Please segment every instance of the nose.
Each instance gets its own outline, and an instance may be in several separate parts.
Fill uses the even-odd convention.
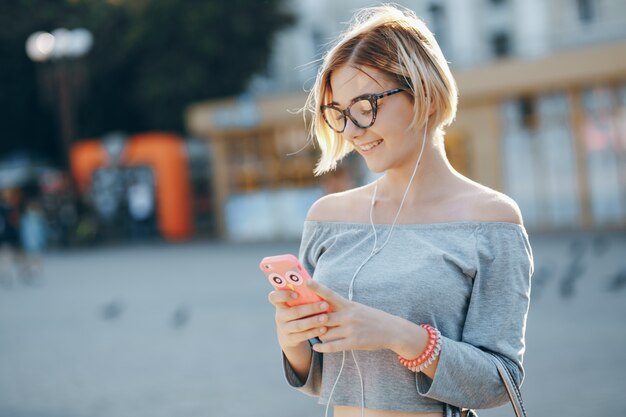
[[[349,118],[347,118],[346,123],[346,125],[343,133],[345,138],[350,140],[358,137],[362,134],[365,129],[362,128],[354,124],[354,122]]]

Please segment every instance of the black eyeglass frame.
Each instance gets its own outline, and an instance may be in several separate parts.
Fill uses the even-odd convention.
[[[405,91],[403,88],[395,88],[380,93],[366,94],[353,98],[345,110],[341,109],[335,105],[321,105],[320,110],[327,125],[334,131],[338,133],[343,133],[347,125],[347,119],[349,118],[357,127],[365,129],[371,127],[376,120],[378,107],[378,100],[387,96],[393,95],[397,93]],[[354,103],[363,100],[369,101],[372,107],[372,119],[370,124],[366,126],[363,126],[351,115],[350,110]],[[340,130],[335,129],[326,117],[325,110],[327,108],[335,110],[339,112],[343,115],[343,128]]]

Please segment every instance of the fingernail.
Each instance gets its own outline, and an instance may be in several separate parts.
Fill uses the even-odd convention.
[[[321,322],[322,322],[326,321],[327,317],[325,315],[321,315],[318,320]]]
[[[294,292],[291,293],[291,298],[295,299],[298,298],[298,293]]]
[[[320,303],[320,306],[319,306],[321,310],[324,310],[328,308],[328,304],[326,303]]]
[[[307,283],[308,286],[310,287],[314,287],[316,283],[312,280],[308,280]]]
[[[326,331],[326,327],[321,327],[319,331],[321,333],[325,333]]]

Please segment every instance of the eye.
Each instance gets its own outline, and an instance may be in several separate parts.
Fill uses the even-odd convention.
[[[328,108],[327,107],[326,112],[329,118],[335,121],[340,121],[344,118],[344,114],[340,111],[338,109],[332,108]]]
[[[285,280],[281,275],[277,274],[273,273],[275,274],[270,274],[268,278],[275,287],[280,288],[285,287],[287,284]]]
[[[289,271],[287,274],[287,279],[293,283],[295,285],[301,285],[303,282],[302,278],[298,273],[293,271]]]
[[[353,105],[354,110],[360,115],[367,116],[371,114],[373,109],[372,107],[372,103],[368,100],[366,99],[362,99],[364,100],[360,100]]]

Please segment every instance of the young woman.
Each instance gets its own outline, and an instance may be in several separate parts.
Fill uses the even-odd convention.
[[[311,206],[303,232],[299,259],[315,279],[310,287],[327,301],[290,308],[284,303],[296,295],[289,291],[272,291],[268,298],[276,308],[276,323],[286,377],[292,386],[318,399],[338,417],[440,416],[453,410],[466,416],[467,409],[496,407],[509,401],[497,364],[501,362],[518,385],[522,383],[525,324],[529,305],[530,281],[533,270],[532,252],[519,210],[513,199],[460,175],[448,162],[443,145],[443,130],[455,117],[458,89],[433,35],[411,11],[390,6],[360,10],[352,24],[325,57],[309,99],[313,120],[312,130],[322,153],[315,174],[331,171],[342,157],[354,150],[362,156],[371,171],[385,174],[372,184],[324,197]],[[324,313],[328,303],[334,307],[334,313]]]

